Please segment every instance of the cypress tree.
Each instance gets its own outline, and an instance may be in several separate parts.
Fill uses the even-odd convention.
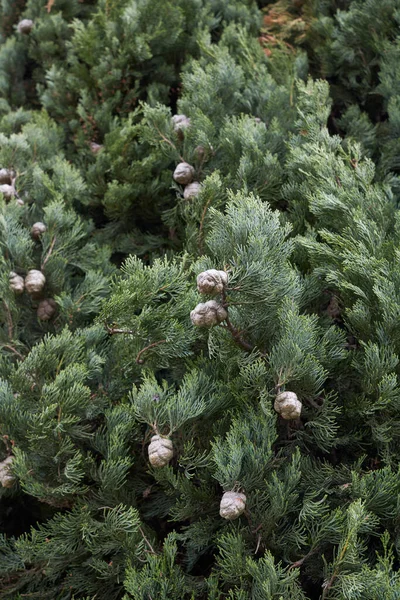
[[[330,2],[260,2],[263,14],[252,1],[149,2],[144,0],[75,2],[3,2],[0,47],[0,435],[0,599],[110,600],[274,599],[315,600],[396,598],[400,591],[398,560],[400,299],[397,138],[397,0]]]

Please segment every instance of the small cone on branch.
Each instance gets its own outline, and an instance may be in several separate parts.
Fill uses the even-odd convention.
[[[190,126],[190,120],[186,115],[180,114],[182,115],[174,115],[172,118],[173,127],[175,132],[176,133],[179,140],[182,141],[184,140],[184,130]]]
[[[39,239],[42,234],[45,233],[47,229],[45,224],[41,222],[37,222],[32,225],[31,230],[31,234],[32,238],[37,239]]]
[[[32,20],[28,19],[23,19],[18,23],[17,28],[19,33],[24,34],[28,34],[32,31],[33,25],[34,25]]]
[[[13,487],[15,482],[15,478],[11,472],[10,473],[10,468],[12,464],[13,460],[13,456],[10,456],[0,462],[0,483],[2,487],[9,488]]]
[[[10,284],[10,288],[14,291],[15,294],[19,295],[23,293],[25,286],[24,279],[16,273],[14,272],[10,272],[9,279]]]
[[[44,275],[41,271],[33,269],[29,271],[25,279],[25,285],[26,289],[29,294],[36,294],[42,291],[46,283],[46,279]]]
[[[169,463],[173,456],[173,446],[172,442],[169,438],[163,437],[159,435],[154,435],[148,448],[148,452],[149,460],[152,466],[157,468],[165,466]]]
[[[177,166],[174,172],[173,177],[176,182],[185,185],[190,183],[193,179],[194,173],[194,169],[189,163],[185,162],[180,162]]]
[[[206,151],[204,147],[205,146],[199,145],[195,148],[194,153],[197,160],[203,160],[206,154]]]
[[[15,195],[15,189],[12,185],[6,184],[1,184],[0,187],[0,192],[2,193],[6,200],[11,200]]]
[[[301,413],[302,407],[302,403],[298,399],[297,395],[294,392],[286,391],[278,394],[275,399],[274,408],[277,413],[285,420],[292,420],[299,419]]]
[[[90,144],[90,148],[93,153],[96,154],[103,148],[103,145],[99,144],[95,142],[91,142]]]
[[[7,169],[3,168],[1,169],[0,170],[0,184],[4,184],[11,185],[12,183],[12,172]]]
[[[331,319],[336,319],[340,317],[341,315],[341,311],[338,298],[334,296],[332,296],[329,303],[328,307],[326,308],[326,312]]]
[[[205,146],[201,145],[198,145],[194,150],[194,156],[197,161],[202,161],[206,159],[212,154],[214,153],[214,149],[212,145],[209,144]]]
[[[203,160],[204,157],[206,153],[204,146],[196,146],[196,147],[194,150],[195,158],[196,156],[197,160]]]
[[[228,315],[227,311],[223,306],[214,300],[211,300],[205,303],[200,303],[191,311],[190,316],[193,324],[198,327],[211,327],[217,325],[226,319]]]
[[[55,314],[57,309],[57,305],[55,301],[51,298],[47,298],[40,301],[37,309],[37,314],[38,318],[42,321],[47,321],[51,319]]]
[[[233,520],[237,518],[244,512],[246,505],[246,498],[245,494],[237,492],[232,491],[228,491],[223,494],[220,504],[220,516],[225,519],[229,520]]]
[[[228,282],[228,277],[226,272],[214,269],[210,269],[199,274],[197,278],[197,285],[198,291],[202,294],[208,294],[213,295],[220,294],[224,289]]]
[[[198,182],[193,182],[185,186],[183,195],[185,200],[189,200],[193,198],[197,197],[201,190],[201,184]]]
[[[174,115],[172,118],[173,125],[174,127],[174,131],[178,132],[179,131],[186,128],[190,125],[190,118],[183,114],[177,114],[179,115]]]

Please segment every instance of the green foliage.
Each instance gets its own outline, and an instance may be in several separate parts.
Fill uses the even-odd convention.
[[[7,169],[15,193],[0,196],[0,468],[7,457],[11,465],[0,491],[0,598],[19,600],[28,597],[61,600],[206,600],[313,600],[394,600],[400,592],[399,565],[400,306],[398,194],[399,84],[398,0],[263,2],[265,20],[253,1],[217,0],[23,1],[2,1],[0,11],[0,169]],[[197,304],[214,300],[226,317],[214,327],[195,327],[190,316]],[[24,277],[34,268],[47,278],[42,292],[17,294],[10,286],[10,271]],[[188,200],[172,173],[182,160],[192,164],[200,192]],[[208,269],[224,270],[228,281],[213,295],[196,288],[196,276]],[[245,510],[234,520],[221,517],[220,500],[226,491],[245,494]],[[173,451],[163,467],[149,462],[149,443],[154,433],[170,440]],[[292,392],[301,404],[301,418],[290,420],[276,413],[275,398],[281,392]],[[39,320],[39,302],[53,299],[57,309],[48,321]],[[35,21],[30,34],[18,33],[17,24],[22,17]],[[171,117],[183,113],[191,121],[180,131]],[[31,226],[40,221],[47,227],[39,236],[32,235]]]
[[[174,534],[170,534],[165,540],[163,545],[162,554],[158,556],[150,555],[149,556],[144,567],[140,569],[129,566],[126,575],[125,588],[127,592],[125,599],[144,600],[150,596],[166,600],[172,597],[181,599],[194,597],[190,595],[190,588],[187,584],[185,574],[175,563],[178,550]]]

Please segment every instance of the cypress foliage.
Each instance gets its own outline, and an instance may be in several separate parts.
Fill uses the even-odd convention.
[[[2,3],[0,51],[0,327],[0,598],[20,600],[26,597],[61,600],[322,599],[394,599],[400,594],[398,523],[399,519],[400,307],[397,129],[397,1],[289,2],[262,3],[265,18],[253,2],[206,0],[151,2],[144,0]],[[24,31],[20,19],[34,22]]]

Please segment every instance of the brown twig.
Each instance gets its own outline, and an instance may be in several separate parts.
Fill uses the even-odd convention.
[[[251,532],[254,534],[258,533],[262,528],[263,526],[264,525],[260,524]]]
[[[144,540],[150,549],[151,553],[155,555],[157,554],[153,548],[149,541],[145,535],[141,527],[139,527],[139,530]]]
[[[167,342],[166,338],[165,340],[161,340],[150,344],[144,348],[139,351],[135,359],[137,364],[143,364],[144,360],[141,357],[143,353],[150,349],[159,345]],[[111,327],[105,322],[104,324],[107,331],[109,335],[121,334],[134,335],[137,333],[133,330],[129,330]]]
[[[157,131],[161,138],[175,150],[178,152],[178,149],[176,148],[175,144],[165,136],[162,133],[157,127],[155,127],[156,131]],[[182,162],[185,162],[185,159],[178,153],[179,157]]]
[[[141,350],[139,352],[136,357],[136,363],[138,364],[142,364],[145,362],[144,361],[141,357],[143,353],[150,349],[159,345],[167,342],[167,340],[159,340],[161,341],[154,342]]]
[[[225,326],[230,332],[234,340],[239,346],[248,351],[251,352],[256,348],[254,346],[242,338],[241,333],[231,322],[228,315],[225,320]],[[228,310],[230,303],[226,299],[226,294],[224,290],[221,294],[222,305]],[[260,353],[263,358],[266,358],[267,355],[264,353]],[[220,325],[224,326],[223,324]]]
[[[225,319],[226,326],[232,335],[233,338],[236,343],[244,349],[250,352],[254,350],[254,346],[248,342],[245,341],[241,336],[241,335],[240,331],[235,328],[230,321],[229,316]]]
[[[59,427],[60,427],[62,411],[62,407],[60,404],[58,411],[57,423],[58,427],[58,439],[61,440],[61,433]]]
[[[244,516],[247,518],[251,532],[254,528],[254,526],[252,522],[251,515],[250,511],[246,508],[244,511]]]
[[[14,353],[17,356],[23,361],[26,358],[21,354],[14,348],[11,345],[5,344],[1,346],[7,349]]]
[[[306,560],[311,556],[316,553],[319,549],[319,547],[318,547],[311,549],[303,558],[291,564],[289,568],[290,569],[301,567]]]
[[[32,568],[27,567],[22,571],[15,571],[9,574],[5,577],[0,577],[0,598],[5,600],[11,597],[12,592],[15,598],[15,593],[26,585],[26,576],[30,577],[35,574],[40,573],[43,569],[43,565],[41,564]],[[18,597],[28,597],[33,598],[35,597],[41,599],[54,597],[54,590],[48,593],[38,592],[19,594]]]
[[[136,332],[132,330],[128,330],[111,327],[105,322],[104,324],[107,331],[110,335],[119,334],[128,334],[132,335],[136,333]]]
[[[358,163],[357,159],[354,158],[350,160],[350,164],[354,170],[355,169],[356,169],[358,165]]]
[[[8,336],[10,340],[12,340],[13,334],[13,324],[11,312],[6,302],[3,299],[3,305],[5,309],[7,316],[7,322]]]
[[[318,405],[316,402],[309,398],[308,399],[307,397],[306,402],[314,408],[318,410],[321,410],[321,405]]]
[[[9,441],[9,436],[5,434],[2,436],[4,444],[5,444],[8,455],[11,455],[12,453],[12,440]]]
[[[203,227],[204,229],[204,222],[211,200],[211,195],[210,197],[207,201],[203,209],[200,223],[199,232],[199,242],[198,246],[201,253],[203,252],[204,242]]]
[[[55,235],[50,245],[49,250],[41,266],[41,270],[43,270],[53,251],[55,244],[56,240],[56,236]]]
[[[321,598],[321,600],[325,600],[326,599],[333,584],[335,580],[339,574],[339,565],[340,563],[343,559],[347,551],[349,541],[347,539],[344,545],[332,575],[328,582],[325,582],[327,583],[323,585],[323,592]]]
[[[260,531],[264,525],[260,524],[253,530],[252,529],[252,534],[258,534],[257,539],[257,543],[256,548],[254,554],[257,554],[258,551],[262,540],[262,537]]]

